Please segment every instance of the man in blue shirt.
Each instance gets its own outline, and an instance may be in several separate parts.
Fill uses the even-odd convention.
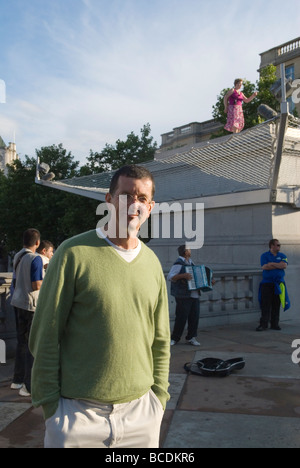
[[[280,307],[281,303],[280,296],[282,291],[281,286],[284,282],[285,273],[288,263],[286,255],[280,252],[281,245],[277,239],[272,239],[269,243],[270,250],[261,256],[261,265],[263,272],[263,279],[260,286],[261,310],[262,314],[261,316],[260,325],[257,329],[257,331],[263,331],[268,328],[269,320],[271,323],[271,329],[280,330],[279,324],[280,314]]]
[[[17,342],[14,376],[11,388],[19,391],[20,396],[29,397],[31,390],[31,371],[33,363],[33,357],[30,352],[28,346],[28,342],[33,316],[35,310],[39,292],[43,279],[43,262],[41,257],[35,253],[40,244],[40,232],[36,229],[31,228],[25,231],[23,235],[23,248],[15,255],[13,268],[15,281],[15,286],[11,301],[11,305],[14,307],[16,316]]]

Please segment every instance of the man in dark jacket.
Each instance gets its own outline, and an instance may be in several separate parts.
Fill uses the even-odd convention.
[[[188,323],[188,330],[186,338],[187,342],[194,346],[200,346],[200,344],[197,340],[197,334],[200,312],[200,304],[199,300],[200,294],[200,290],[189,291],[188,286],[188,281],[192,278],[190,274],[185,272],[185,267],[188,266],[195,265],[191,259],[191,250],[187,249],[185,245],[183,245],[178,248],[179,257],[171,269],[167,278],[171,283],[171,294],[176,298],[176,314],[174,328],[171,337],[171,346],[179,342],[183,333],[187,321]]]

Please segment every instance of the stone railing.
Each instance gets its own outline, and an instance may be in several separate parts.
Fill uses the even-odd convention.
[[[283,55],[287,53],[293,52],[295,49],[299,49],[300,47],[300,38],[298,38],[294,40],[286,43],[280,46],[277,50],[277,55],[278,57]]]
[[[10,290],[12,279],[12,273],[0,273],[0,336],[0,340],[4,341],[6,345],[6,353],[8,358],[14,354],[16,343],[16,332],[15,315],[13,307],[10,304]]]
[[[198,136],[209,135],[219,130],[221,125],[220,123],[212,119],[207,121],[199,123],[200,122],[193,122],[183,126],[174,128],[172,131],[164,134],[162,134],[162,147],[168,144],[174,143],[178,140],[179,142],[183,138],[190,136]]]
[[[230,270],[214,272],[214,278],[216,282],[211,292],[202,293],[200,300],[200,324],[209,325],[232,323],[236,321],[249,321],[258,319],[260,314],[260,309],[258,299],[259,284],[262,278],[261,270],[244,270],[234,271]],[[175,299],[169,295],[170,309],[170,321],[174,323],[175,315]],[[167,288],[170,292],[170,281]]]

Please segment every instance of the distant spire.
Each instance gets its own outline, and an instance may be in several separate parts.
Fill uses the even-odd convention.
[[[0,137],[0,148],[6,148],[6,146],[1,136]]]

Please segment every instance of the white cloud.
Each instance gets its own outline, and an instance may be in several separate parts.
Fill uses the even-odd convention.
[[[4,134],[6,138],[5,142],[7,146],[9,142],[13,142],[18,131],[18,125],[16,121],[9,118],[5,117],[2,115],[0,115],[0,122],[1,134],[0,136],[4,136]]]
[[[154,137],[160,145],[160,134],[190,122],[211,119],[213,105],[222,89],[230,86],[238,75],[254,82],[258,77],[259,53],[298,36],[299,14],[299,1],[291,0],[289,8],[294,13],[281,28],[273,27],[278,24],[278,11],[281,1],[273,0],[271,10],[260,0],[256,0],[246,6],[234,0],[229,5],[219,0],[208,2],[196,0],[155,0],[148,2],[137,0],[44,0],[42,10],[40,1],[28,0],[26,11],[14,10],[13,24],[5,23],[0,37],[7,41],[4,68],[6,76],[0,76],[7,84],[7,104],[1,106],[2,116],[0,123],[5,119],[6,124],[1,126],[0,134],[5,139],[17,128],[17,148],[22,154],[35,155],[35,149],[50,144],[63,143],[67,150],[83,162],[91,149],[99,152],[106,143],[113,143],[119,138],[123,139],[132,131],[138,132],[145,123],[150,122]],[[19,0],[12,0],[5,7],[0,5],[0,12],[19,4]]]

